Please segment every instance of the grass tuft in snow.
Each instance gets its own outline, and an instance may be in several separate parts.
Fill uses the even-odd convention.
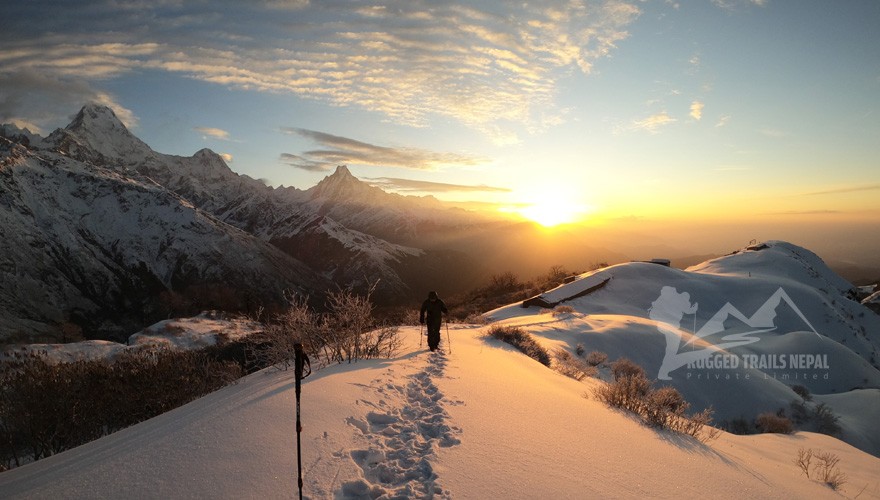
[[[549,353],[541,346],[524,330],[521,327],[493,325],[488,332],[490,336],[509,344],[515,347],[528,356],[549,367],[551,366],[551,358]]]

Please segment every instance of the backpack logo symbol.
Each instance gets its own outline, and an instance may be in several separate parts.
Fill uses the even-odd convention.
[[[784,301],[813,332],[820,335],[782,287],[777,289],[753,315],[747,316],[728,301],[697,331],[696,327],[697,302],[691,303],[690,293],[680,292],[675,287],[665,286],[661,289],[660,295],[649,308],[649,318],[658,322],[657,328],[666,337],[666,348],[664,358],[658,374],[659,380],[670,380],[670,372],[689,364],[708,357],[716,352],[749,344],[759,341],[757,334],[776,330],[777,309]],[[746,331],[727,331],[724,322],[732,317],[738,320],[747,327]],[[685,315],[694,315],[694,329],[689,331],[681,325]],[[696,350],[697,342],[704,344],[708,342],[707,338],[726,333],[716,342]],[[689,333],[690,339],[684,343],[684,347],[690,346],[690,350],[681,350],[683,337]]]

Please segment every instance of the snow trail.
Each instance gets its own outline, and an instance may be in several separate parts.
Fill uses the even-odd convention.
[[[346,499],[365,498],[452,498],[451,493],[440,485],[438,474],[433,469],[431,462],[438,448],[458,445],[460,429],[449,424],[449,415],[444,407],[444,396],[435,383],[435,379],[443,377],[447,363],[446,355],[439,351],[427,355],[427,365],[404,385],[389,371],[387,376],[372,381],[376,397],[373,401],[360,400],[375,409],[362,418],[348,417],[347,422],[362,433],[368,445],[365,449],[353,449],[350,453],[351,460],[362,470],[362,479],[343,483],[339,497]]]

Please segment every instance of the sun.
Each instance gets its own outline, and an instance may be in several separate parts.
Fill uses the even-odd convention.
[[[569,194],[558,190],[551,190],[531,194],[523,207],[518,210],[521,215],[545,227],[550,227],[577,222],[583,218],[589,210],[588,207]]]

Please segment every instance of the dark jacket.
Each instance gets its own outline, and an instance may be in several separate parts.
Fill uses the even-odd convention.
[[[428,325],[432,325],[439,326],[442,321],[442,313],[448,313],[448,310],[444,302],[438,298],[433,300],[427,298],[423,303],[420,310],[420,322],[422,323],[427,322]]]

